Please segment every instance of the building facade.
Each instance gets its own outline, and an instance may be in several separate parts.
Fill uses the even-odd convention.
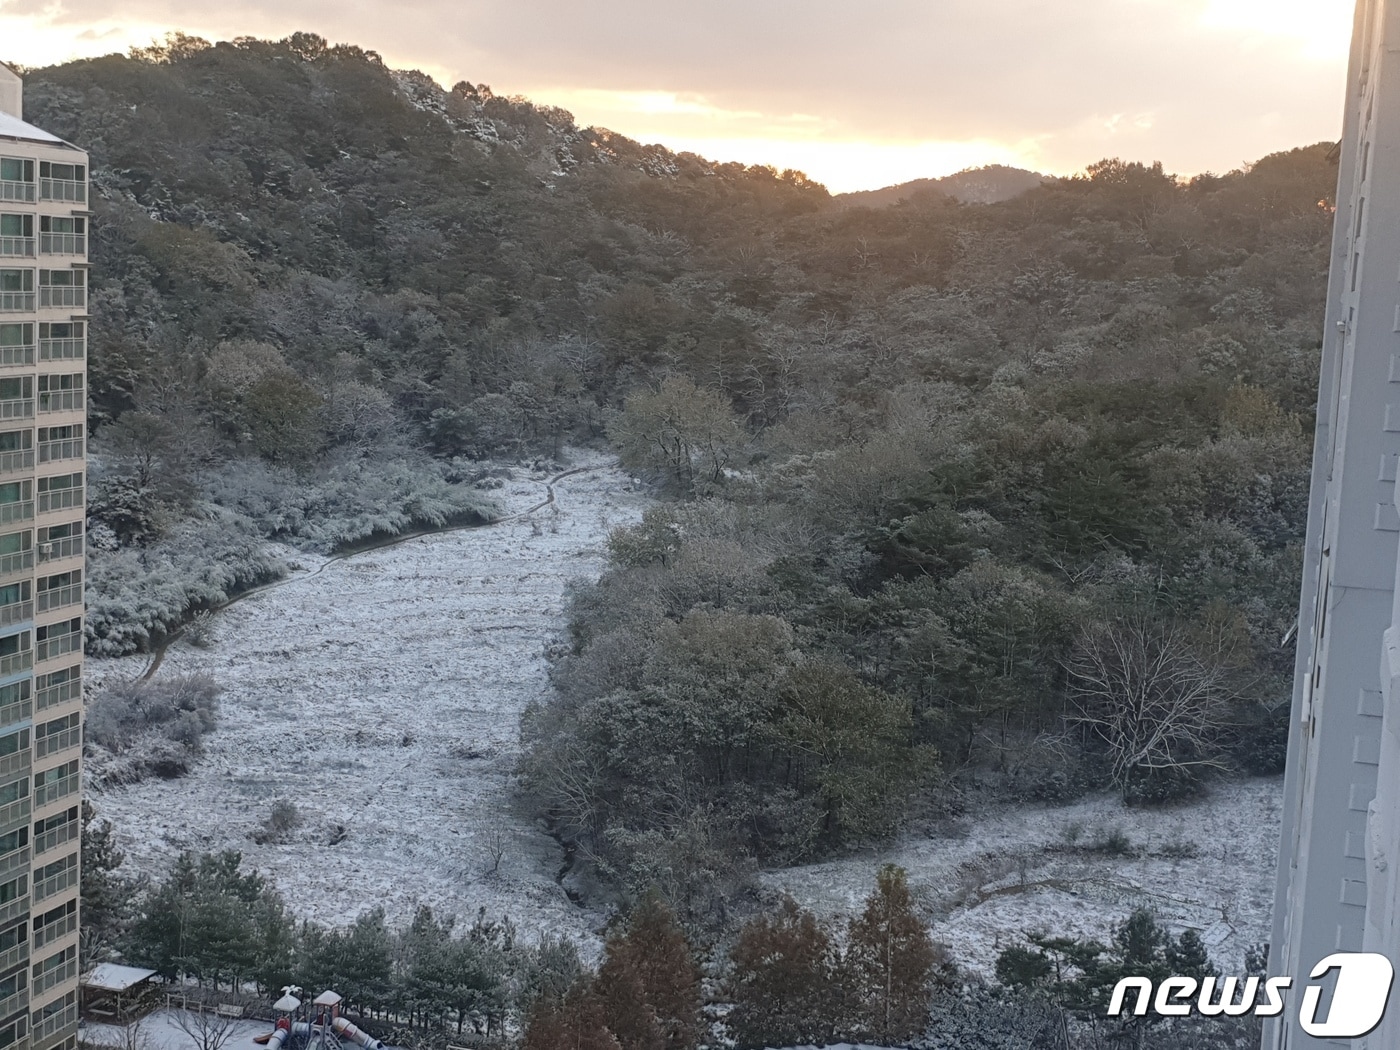
[[[1270,973],[1304,983],[1315,964],[1336,951],[1379,951],[1397,961],[1395,864],[1400,863],[1400,645],[1396,579],[1400,532],[1396,485],[1400,469],[1400,236],[1400,42],[1400,0],[1359,0],[1356,9],[1344,110],[1305,554]],[[1266,1050],[1354,1045],[1307,1035],[1291,1009],[1265,1031]],[[1375,1048],[1400,1046],[1400,1017],[1353,1044]]]
[[[87,308],[88,166],[86,153],[22,120],[22,81],[0,64],[0,1048],[14,1045],[43,1050],[77,1047],[79,852],[81,824],[81,775]]]

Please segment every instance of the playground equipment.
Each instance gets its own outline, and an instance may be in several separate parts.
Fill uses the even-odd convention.
[[[338,1013],[342,997],[328,989],[306,1006],[299,997],[300,988],[288,985],[273,1008],[277,1016],[273,1032],[255,1037],[253,1041],[271,1050],[342,1050],[341,1039],[349,1040],[365,1050],[387,1050],[384,1043],[360,1029]]]

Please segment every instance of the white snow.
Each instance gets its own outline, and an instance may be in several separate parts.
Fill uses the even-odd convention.
[[[334,560],[290,552],[288,558],[304,567],[292,579],[218,613],[208,649],[173,644],[158,675],[206,671],[224,686],[219,727],[206,738],[206,754],[188,778],[111,789],[93,798],[101,815],[113,820],[130,869],[159,875],[182,850],[238,849],[283,892],[294,914],[340,926],[380,904],[392,923],[403,923],[421,903],[469,922],[483,906],[492,918],[508,914],[525,933],[568,933],[590,946],[602,916],[578,909],[554,881],[562,852],[537,824],[510,809],[510,781],[519,750],[519,717],[527,704],[547,693],[545,648],[560,637],[567,582],[601,572],[609,530],[638,520],[648,501],[606,457],[581,453],[570,462],[588,471],[556,482],[557,502],[505,524],[414,539],[393,547]],[[278,798],[293,801],[307,821],[287,845],[256,845],[251,839]],[[523,511],[545,500],[548,473],[519,477],[489,494],[508,512]],[[89,678],[140,675],[147,658],[89,661]],[[504,849],[498,872],[491,872],[493,839]],[[345,828],[345,840],[330,846],[337,824]]]
[[[538,825],[510,807],[521,710],[547,691],[545,648],[560,635],[566,582],[601,572],[610,528],[637,520],[649,501],[609,459],[582,454],[572,462],[589,470],[556,483],[557,502],[507,524],[434,536],[336,561],[289,552],[303,568],[291,580],[219,613],[209,649],[173,645],[159,674],[206,671],[225,686],[220,723],[191,777],[110,790],[94,797],[101,814],[114,820],[131,869],[159,875],[181,850],[237,849],[276,884],[299,916],[338,926],[379,904],[397,924],[422,903],[469,921],[482,906],[492,916],[509,915],[525,933],[564,932],[596,951],[602,915],[575,907],[555,881],[562,853]],[[765,883],[827,916],[856,914],[880,864],[903,865],[959,966],[989,974],[999,951],[1031,928],[1101,938],[1138,903],[1151,906],[1177,929],[1198,928],[1225,972],[1239,972],[1247,945],[1268,939],[1282,783],[1255,780],[1221,784],[1206,800],[1170,809],[1128,809],[1109,797],[1056,807],[1015,806],[983,811],[927,837],[907,835],[891,849],[763,875]],[[293,801],[308,821],[288,845],[256,845],[251,839],[278,798]],[[549,475],[538,473],[489,494],[511,512],[543,501]],[[1117,828],[1138,854],[1115,858],[1067,848],[1067,828],[1079,826],[1081,846]],[[145,659],[90,660],[90,677],[140,674]],[[504,848],[499,871],[491,873],[493,839]],[[329,846],[336,824],[347,829],[344,841]]]
[[[1166,809],[1125,807],[1116,797],[1101,797],[1061,806],[1005,806],[981,813],[955,827],[939,829],[938,837],[906,837],[888,851],[767,873],[763,880],[773,890],[783,890],[824,917],[858,914],[882,863],[896,863],[907,870],[912,890],[928,912],[939,917],[930,928],[934,937],[948,945],[954,962],[965,970],[990,976],[998,953],[1033,930],[1108,940],[1112,927],[1139,905],[1153,909],[1174,931],[1197,929],[1223,973],[1242,973],[1245,949],[1269,938],[1282,800],[1281,777],[1221,783],[1203,800]],[[1115,830],[1124,833],[1137,855],[1117,858],[1081,848]],[[1079,828],[1075,849],[1067,842]]]

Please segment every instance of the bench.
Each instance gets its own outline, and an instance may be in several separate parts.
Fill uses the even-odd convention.
[[[244,1006],[236,1004],[219,1004],[214,1011],[217,1016],[233,1019],[238,1019],[243,1017],[244,1013]]]

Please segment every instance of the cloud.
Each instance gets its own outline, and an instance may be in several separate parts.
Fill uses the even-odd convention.
[[[568,108],[580,119],[650,140],[848,144],[927,145],[929,154],[973,156],[977,149],[1035,160],[1048,170],[1072,171],[1114,152],[1163,163],[1175,171],[1224,170],[1263,153],[1338,135],[1351,0],[868,0],[860,4],[830,0],[594,0],[398,0],[378,3],[307,0],[234,0],[199,10],[173,0],[124,0],[118,17],[108,0],[0,0],[0,39],[61,34],[82,52],[79,34],[128,26],[178,28],[208,36],[278,35],[302,28],[379,51],[392,64],[418,67],[447,81],[466,79]],[[7,41],[10,58],[33,65]]]

